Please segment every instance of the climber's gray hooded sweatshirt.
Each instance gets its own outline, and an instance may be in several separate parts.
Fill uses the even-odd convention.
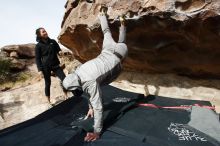
[[[113,39],[107,21],[106,16],[99,16],[101,24],[102,30],[104,34],[103,48],[100,55],[94,59],[89,61],[82,65],[78,67],[74,73],[67,75],[63,82],[63,86],[68,90],[74,90],[77,88],[82,88],[84,92],[90,94],[90,104],[91,104],[90,108],[93,108],[94,112],[94,132],[99,133],[101,132],[103,124],[103,113],[102,94],[100,88],[100,86],[106,85],[110,83],[117,78],[120,73],[122,69],[121,62],[127,55],[127,47],[125,41],[126,30],[124,26],[120,26],[119,40],[117,44]]]

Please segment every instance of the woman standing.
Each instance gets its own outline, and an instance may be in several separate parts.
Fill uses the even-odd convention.
[[[65,77],[65,75],[61,67],[60,66],[60,62],[58,58],[58,56],[61,52],[61,50],[58,44],[54,39],[50,39],[45,29],[43,28],[38,28],[36,31],[36,41],[39,43],[37,43],[35,48],[36,58],[36,62],[38,70],[40,73],[42,77],[42,75],[44,76],[45,84],[45,94],[50,104],[50,95],[51,77],[51,71],[53,71],[60,80],[63,81]],[[64,91],[65,95],[67,94]]]

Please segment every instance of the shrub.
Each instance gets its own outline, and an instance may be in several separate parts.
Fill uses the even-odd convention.
[[[12,64],[10,60],[6,59],[0,58],[0,82],[5,82],[3,81],[7,80],[8,76],[9,78],[10,72],[10,68]]]

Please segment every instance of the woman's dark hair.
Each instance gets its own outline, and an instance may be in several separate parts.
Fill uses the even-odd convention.
[[[38,43],[41,39],[40,34],[40,30],[45,28],[41,27],[37,29],[36,30],[35,34],[36,32],[36,40]]]

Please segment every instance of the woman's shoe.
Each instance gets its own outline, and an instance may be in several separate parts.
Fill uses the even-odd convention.
[[[50,104],[51,104],[50,99],[50,97],[48,96],[46,96],[47,99]]]

